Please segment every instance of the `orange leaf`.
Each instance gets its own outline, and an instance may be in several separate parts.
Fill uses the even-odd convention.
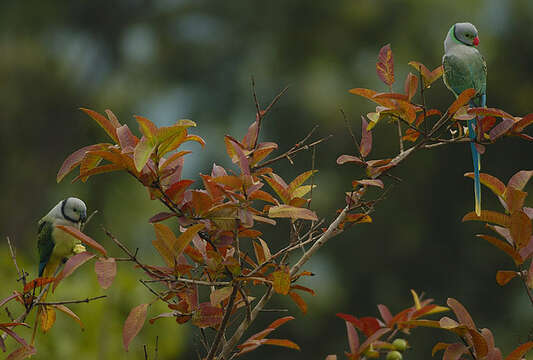
[[[181,255],[185,249],[196,235],[197,235],[198,232],[204,228],[204,224],[196,224],[187,228],[187,230],[180,235],[177,239],[175,243],[175,246],[173,250],[177,256]]]
[[[470,100],[475,96],[476,92],[476,90],[472,88],[463,91],[450,106],[447,110],[448,114],[453,114],[463,106],[469,103]]]
[[[470,114],[473,114],[477,116],[483,115],[486,116],[491,116],[500,117],[506,119],[510,119],[514,121],[514,117],[506,112],[502,110],[496,108],[478,107],[473,107],[475,108],[471,108],[466,111]]]
[[[420,132],[417,131],[411,128],[408,128],[406,131],[404,136],[402,136],[402,140],[407,141],[415,142],[418,138],[420,136]]]
[[[148,304],[142,304],[133,308],[130,312],[124,324],[123,331],[123,344],[126,351],[128,351],[129,346],[134,337],[139,333],[143,326],[145,322],[147,312]]]
[[[306,314],[308,309],[307,305],[303,299],[300,295],[294,292],[290,291],[289,294],[289,295],[296,304],[300,310],[304,315]]]
[[[116,275],[117,268],[116,267],[116,262],[114,258],[99,258],[95,263],[95,274],[96,272],[98,282],[103,289],[106,289],[110,287]]]
[[[533,341],[529,341],[529,342],[523,344],[519,346],[508,355],[505,359],[506,360],[519,360],[527,353],[532,349],[533,349]]]
[[[260,190],[257,190],[248,195],[248,199],[251,200],[262,200],[276,205],[280,203],[271,195],[264,191]]]
[[[44,334],[45,333],[50,330],[53,326],[56,320],[56,313],[53,307],[51,306],[42,306],[39,310],[39,322],[42,330]]]
[[[264,344],[279,346],[285,347],[297,350],[300,350],[300,347],[295,343],[289,340],[285,339],[265,339]]]
[[[496,194],[496,195],[501,196],[505,193],[506,187],[503,182],[502,182],[498,179],[495,177],[485,173],[480,173],[480,183],[486,186]],[[469,178],[474,179],[474,173],[472,172],[468,172],[470,173],[465,173],[464,176]]]
[[[183,199],[183,195],[186,190],[190,185],[194,183],[194,181],[190,180],[181,180],[177,182],[172,184],[165,192],[167,196],[171,198],[175,203],[180,203]]]
[[[192,197],[191,203],[195,211],[196,215],[201,216],[206,214],[209,210],[212,207],[213,203],[210,196],[206,193],[202,191],[196,190],[191,191]]]
[[[496,280],[499,285],[502,286],[506,285],[507,283],[519,274],[515,271],[505,271],[499,270],[496,275]]]
[[[426,66],[419,62],[413,61],[412,61],[408,63],[410,65],[422,74],[423,84],[425,88],[429,88],[433,82],[434,82],[443,75],[443,67],[442,65],[436,68],[432,71],[429,71]]]
[[[376,66],[377,73],[380,78],[386,85],[391,86],[394,82],[394,66],[393,55],[390,44],[387,44],[380,49]]]
[[[510,217],[510,224],[509,228],[511,236],[514,242],[518,249],[525,247],[528,243],[531,236],[533,232],[532,224],[530,219],[522,210],[513,212]]]
[[[317,170],[309,170],[299,175],[289,184],[288,185],[288,190],[292,197],[294,192],[298,187],[299,187],[308,179],[315,173],[319,171]]]
[[[512,131],[515,133],[519,133],[523,131],[526,127],[533,123],[533,113],[531,113],[525,116],[513,125]]]
[[[83,322],[81,320],[74,312],[64,305],[60,304],[58,305],[51,305],[51,306],[60,311],[64,313],[73,319],[79,324],[82,329],[84,328]]]
[[[472,342],[475,350],[476,358],[481,359],[485,358],[488,352],[488,345],[485,339],[482,335],[477,329],[473,329],[469,328],[468,331],[470,333]]]
[[[407,77],[405,81],[404,90],[408,98],[408,101],[412,101],[411,100],[416,93],[417,88],[418,84],[418,77],[413,74],[410,72]]]
[[[109,120],[114,127],[117,128],[121,127],[121,125],[116,116],[110,109],[106,109],[105,112]]]
[[[268,216],[272,218],[283,218],[300,219],[316,221],[318,220],[316,213],[311,210],[306,208],[296,207],[288,205],[276,205],[278,206],[273,206],[269,208]]]
[[[274,150],[278,148],[278,144],[271,142],[266,142],[258,145],[254,151],[253,150],[252,159],[250,165],[254,166],[254,165],[258,163],[265,158]]]
[[[26,284],[23,291],[24,293],[28,293],[29,292],[35,288],[40,287],[42,287],[47,284],[52,282],[56,279],[51,277],[50,278],[46,277],[41,277],[33,280]]]
[[[374,97],[377,93],[376,91],[368,89],[362,88],[354,88],[349,90],[350,94],[358,95],[366,98],[380,105],[387,107],[394,107],[395,103],[389,99],[375,98]]]
[[[277,175],[273,173],[269,175],[271,176],[264,176],[265,180],[281,199],[284,203],[288,203],[290,200],[290,195],[288,189],[288,185]]]
[[[501,240],[495,237],[483,234],[477,234],[476,236],[483,239],[487,241],[498,248],[504,252],[514,260],[515,264],[519,265],[523,263],[523,261],[519,254],[516,253],[513,247],[508,244],[508,243]]]
[[[116,132],[116,128],[111,121],[110,121],[105,117],[97,112],[86,108],[81,108],[79,109],[83,111],[99,124],[106,132],[115,142],[118,142],[118,138]]]
[[[289,293],[290,287],[290,276],[288,268],[283,269],[285,270],[278,270],[272,273],[274,291],[282,295],[286,295]]]
[[[462,220],[463,222],[468,221],[482,221],[497,224],[506,227],[510,225],[511,221],[510,217],[504,214],[497,212],[486,210],[481,210],[481,216],[477,216],[475,212],[471,212],[465,215]]]
[[[56,225],[55,227],[68,233],[95,250],[96,250],[101,253],[104,257],[107,257],[107,252],[104,247],[94,240],[80,231],[78,229],[71,226]]]
[[[507,207],[508,212],[512,214],[517,211],[522,209],[527,193],[512,187],[508,187],[505,193],[505,200]]]

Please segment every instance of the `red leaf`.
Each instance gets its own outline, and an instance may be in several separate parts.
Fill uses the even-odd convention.
[[[123,153],[132,153],[137,144],[139,140],[131,131],[127,125],[124,125],[116,129],[118,140]]]
[[[448,306],[452,309],[456,316],[460,324],[467,326],[467,327],[472,329],[476,329],[475,323],[468,312],[460,302],[453,298],[448,298],[447,302]]]
[[[463,344],[459,343],[453,343],[448,346],[445,351],[443,356],[443,360],[459,360],[464,353],[468,351],[467,347]]]
[[[175,213],[163,212],[162,212],[153,216],[149,219],[149,223],[155,223],[163,221],[172,217],[177,216]]]
[[[126,351],[128,351],[129,346],[131,342],[140,331],[144,325],[147,313],[148,304],[142,304],[133,308],[130,312],[124,324],[123,331],[123,344]]]
[[[28,346],[23,346],[17,349],[10,353],[6,359],[7,360],[20,360],[25,359],[32,356],[36,354],[37,352],[34,346],[32,345],[26,345]]]
[[[365,165],[365,162],[359,158],[355,156],[349,155],[341,155],[336,159],[337,164],[341,165],[347,163],[355,163],[361,165]]]
[[[346,321],[345,322],[347,330],[348,344],[349,342],[350,352],[352,354],[357,354],[359,350],[359,338],[357,332],[355,328],[350,322]]]
[[[533,175],[533,170],[523,170],[518,172],[512,176],[508,183],[508,187],[511,187],[519,190],[523,190],[523,189],[527,184]]]
[[[368,124],[366,120],[363,116],[361,116],[362,120],[362,131],[360,149],[361,156],[364,158],[365,157],[369,154],[372,148],[372,134],[370,130],[368,130]]]
[[[116,132],[116,128],[111,121],[110,121],[105,117],[97,112],[86,108],[81,108],[79,109],[83,111],[99,124],[106,132],[115,142],[118,142],[118,138]]]
[[[390,44],[387,44],[381,48],[378,56],[378,60],[376,66],[377,73],[380,78],[386,85],[391,86],[394,82],[394,67],[393,56]]]
[[[86,251],[81,253],[80,253],[73,256],[66,262],[64,267],[62,271],[58,275],[55,279],[53,286],[54,291],[60,281],[72,274],[77,268],[94,257],[95,255]]]
[[[214,327],[218,326],[221,322],[223,317],[223,311],[221,308],[212,306],[209,302],[205,302],[200,304],[197,310],[193,313],[192,321],[194,325],[200,328]]]
[[[393,318],[393,317],[390,311],[386,305],[379,304],[378,307],[378,309],[384,322],[387,326],[389,325]]]
[[[180,203],[183,199],[183,195],[186,190],[190,185],[194,183],[194,181],[190,180],[182,180],[173,184],[165,191],[166,195],[170,198],[176,203]]]
[[[505,118],[504,120],[497,125],[493,127],[489,134],[490,139],[493,140],[497,139],[497,138],[502,136],[507,133],[509,129],[513,126],[514,122],[514,120],[507,118]]]
[[[62,165],[57,174],[56,180],[58,184],[64,177],[78,166],[79,166],[81,162],[86,155],[87,152],[95,150],[104,149],[111,144],[107,144],[101,143],[103,144],[97,144],[84,147],[76,151],[67,157],[64,161]]]
[[[99,258],[95,263],[95,274],[96,272],[98,282],[103,289],[106,289],[110,287],[116,275],[117,268],[116,267],[116,263],[114,258]]]
[[[68,233],[78,239],[85,244],[101,253],[104,257],[107,257],[107,252],[104,247],[94,240],[80,231],[78,229],[71,226],[56,225],[56,228],[58,228]]]

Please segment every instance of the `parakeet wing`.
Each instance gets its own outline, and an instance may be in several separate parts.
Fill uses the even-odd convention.
[[[39,262],[39,277],[42,276],[45,267],[49,260],[54,248],[55,244],[52,237],[53,227],[53,223],[46,221],[40,224],[38,235],[38,240]]]

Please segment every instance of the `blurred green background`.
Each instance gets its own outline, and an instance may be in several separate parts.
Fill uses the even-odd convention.
[[[137,130],[132,114],[144,115],[160,125],[172,124],[176,119],[190,118],[199,124],[193,131],[207,139],[205,150],[194,144],[186,162],[185,177],[198,179],[198,173],[209,173],[213,162],[232,167],[222,148],[224,133],[241,139],[255,115],[249,80],[254,76],[262,105],[288,84],[291,88],[265,120],[261,139],[278,142],[280,150],[289,148],[315,125],[320,125],[317,136],[335,135],[333,139],[318,148],[316,162],[319,170],[313,204],[319,215],[331,220],[353,178],[362,176],[357,167],[335,165],[337,155],[355,152],[339,109],[345,110],[356,132],[360,130],[360,115],[374,110],[372,103],[349,94],[348,88],[363,87],[386,90],[374,72],[377,54],[382,45],[392,43],[397,81],[393,88],[400,92],[411,60],[421,61],[432,69],[440,65],[445,34],[453,22],[470,21],[478,27],[481,41],[479,48],[488,62],[488,104],[520,117],[533,111],[533,3],[529,0],[445,1],[395,0],[285,1],[120,0],[69,1],[0,1],[0,136],[1,170],[0,233],[2,237],[0,265],[1,297],[6,297],[17,286],[15,272],[3,239],[8,234],[16,244],[20,263],[34,276],[37,264],[36,234],[37,220],[61,199],[72,194],[85,200],[90,210],[101,211],[85,230],[117,256],[122,256],[101,230],[102,224],[132,248],[139,247],[142,260],[158,261],[150,242],[155,237],[147,219],[161,208],[138,183],[124,174],[107,174],[92,178],[86,183],[55,182],[55,175],[65,157],[79,147],[107,140],[104,132],[77,108],[112,109],[122,122]],[[409,289],[425,292],[443,305],[448,297],[457,298],[470,310],[479,327],[491,328],[504,355],[526,339],[533,326],[533,314],[520,282],[514,281],[502,289],[495,282],[496,269],[512,269],[512,262],[487,243],[473,237],[483,229],[481,224],[460,222],[461,217],[473,207],[472,181],[462,176],[472,168],[468,146],[456,145],[419,153],[393,172],[403,179],[373,213],[374,224],[358,226],[331,241],[305,268],[318,274],[305,282],[317,291],[317,297],[303,296],[309,304],[309,313],[303,317],[294,305],[276,297],[271,307],[285,307],[298,318],[276,331],[275,337],[290,338],[302,347],[302,352],[263,347],[242,359],[284,358],[321,359],[332,352],[342,357],[347,347],[344,322],[334,314],[343,311],[357,316],[378,315],[376,304],[387,304],[394,313],[412,304]],[[77,324],[60,313],[54,330],[37,338],[38,359],[60,358],[93,359],[143,359],[143,343],[152,351],[159,336],[159,359],[197,359],[195,348],[202,350],[194,328],[166,319],[145,326],[126,354],[122,349],[121,327],[131,307],[153,299],[138,282],[141,272],[121,262],[115,283],[107,292],[99,289],[90,263],[79,270],[56,290],[54,299],[71,299],[108,294],[107,300],[71,306],[87,327],[81,332]],[[531,168],[531,144],[515,138],[505,139],[490,147],[482,160],[484,170],[505,181],[518,170]],[[375,129],[373,158],[397,152],[396,128],[384,122]],[[438,331],[414,331],[409,359],[428,359],[436,339],[447,339]],[[297,155],[295,166],[281,162],[275,170],[288,180],[312,166],[310,153]],[[440,80],[427,93],[429,105],[444,110],[453,99]],[[266,239],[273,249],[283,245],[287,227],[284,223]],[[497,200],[483,189],[483,208],[500,210]],[[253,329],[258,330],[282,314],[265,313]],[[150,307],[149,317],[166,310],[161,304]],[[12,312],[21,311],[14,304],[9,306]]]

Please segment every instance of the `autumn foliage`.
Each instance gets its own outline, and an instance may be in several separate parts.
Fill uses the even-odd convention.
[[[20,348],[10,355],[9,359],[21,359],[36,353],[34,345],[16,334],[16,326],[30,326],[23,321],[34,307],[40,309],[38,323],[43,333],[53,329],[57,310],[84,324],[65,304],[54,305],[41,302],[39,295],[42,288],[54,290],[80,266],[92,260],[99,284],[104,290],[110,287],[117,272],[117,258],[127,256],[123,264],[132,263],[142,274],[141,281],[153,296],[152,302],[135,305],[123,323],[123,345],[126,352],[147,321],[155,326],[161,318],[173,318],[177,325],[188,323],[200,331],[211,329],[203,356],[208,360],[234,358],[268,345],[300,350],[296,340],[272,338],[271,333],[294,316],[279,317],[263,330],[258,329],[243,337],[272,296],[287,296],[304,315],[309,309],[305,298],[316,295],[313,289],[301,285],[300,280],[313,274],[305,270],[305,263],[331,238],[360,224],[372,222],[371,213],[377,210],[387,189],[387,174],[416,152],[459,142],[470,142],[464,128],[465,120],[477,119],[476,145],[480,151],[506,135],[532,141],[533,137],[523,132],[533,121],[533,114],[517,118],[498,108],[469,108],[468,103],[475,94],[473,89],[466,90],[446,109],[432,109],[425,104],[430,86],[442,76],[442,66],[431,70],[417,61],[408,62],[415,72],[408,74],[401,93],[392,91],[395,81],[393,54],[389,44],[380,50],[376,67],[378,76],[389,90],[385,92],[353,87],[349,92],[375,102],[376,110],[362,116],[359,137],[352,133],[355,147],[336,159],[338,166],[356,165],[365,169],[364,178],[346,179],[346,197],[338,201],[343,204],[329,224],[309,205],[315,188],[313,177],[317,170],[313,168],[284,180],[276,171],[277,162],[318,146],[325,138],[310,141],[313,131],[283,154],[274,156],[279,144],[259,140],[262,121],[279,97],[263,110],[257,102],[256,118],[242,139],[228,135],[224,137],[227,165],[213,164],[210,170],[195,180],[181,177],[190,150],[183,150],[182,145],[191,142],[204,146],[206,142],[192,131],[197,124],[190,120],[178,120],[173,126],[161,127],[143,116],[135,116],[139,131],[132,130],[107,109],[104,114],[85,108],[81,109],[105,131],[108,141],[81,148],[67,157],[57,174],[58,183],[78,168],[73,181],[87,182],[92,176],[118,172],[127,173],[145,188],[150,198],[161,203],[161,211],[153,215],[146,225],[153,228],[153,246],[160,256],[158,264],[142,262],[142,255],[130,249],[127,239],[118,239],[110,228],[103,231],[117,247],[111,250],[75,228],[60,227],[87,245],[89,251],[72,256],[54,278],[38,278],[24,283],[24,288],[0,302],[18,301],[24,308],[24,316],[12,323],[0,324],[1,330],[20,344]],[[440,306],[412,291],[413,305],[395,314],[386,305],[378,305],[380,317],[358,317],[347,314],[337,314],[346,324],[348,343],[347,358],[353,360],[371,358],[401,359],[409,344],[405,338],[415,328],[436,328],[456,334],[458,341],[454,343],[434,342],[433,355],[442,352],[443,359],[472,358],[494,360],[503,359],[490,330],[478,328],[463,305],[453,298],[448,299],[447,306]],[[523,206],[528,193],[523,190],[533,174],[532,170],[521,170],[505,183],[486,173],[481,173],[481,180],[500,200],[503,211],[483,210],[480,216],[468,211],[462,221],[482,221],[491,233],[475,235],[489,242],[515,262],[516,269],[497,270],[496,281],[502,286],[514,278],[521,280],[533,306],[533,244],[532,227],[533,209]],[[385,119],[398,127],[399,152],[384,158],[371,158],[373,144],[376,140],[372,132],[375,126],[386,126]],[[263,228],[281,223],[290,225],[287,243],[277,248],[263,234]],[[505,360],[518,360],[533,347],[533,341],[518,346]],[[150,304],[163,301],[169,311],[152,314]],[[299,251],[295,262],[288,262],[288,254]],[[370,196],[369,188],[380,190],[377,197]],[[244,242],[251,245],[252,253],[243,251]],[[434,318],[450,311],[455,315]],[[230,331],[229,323],[239,325]]]

